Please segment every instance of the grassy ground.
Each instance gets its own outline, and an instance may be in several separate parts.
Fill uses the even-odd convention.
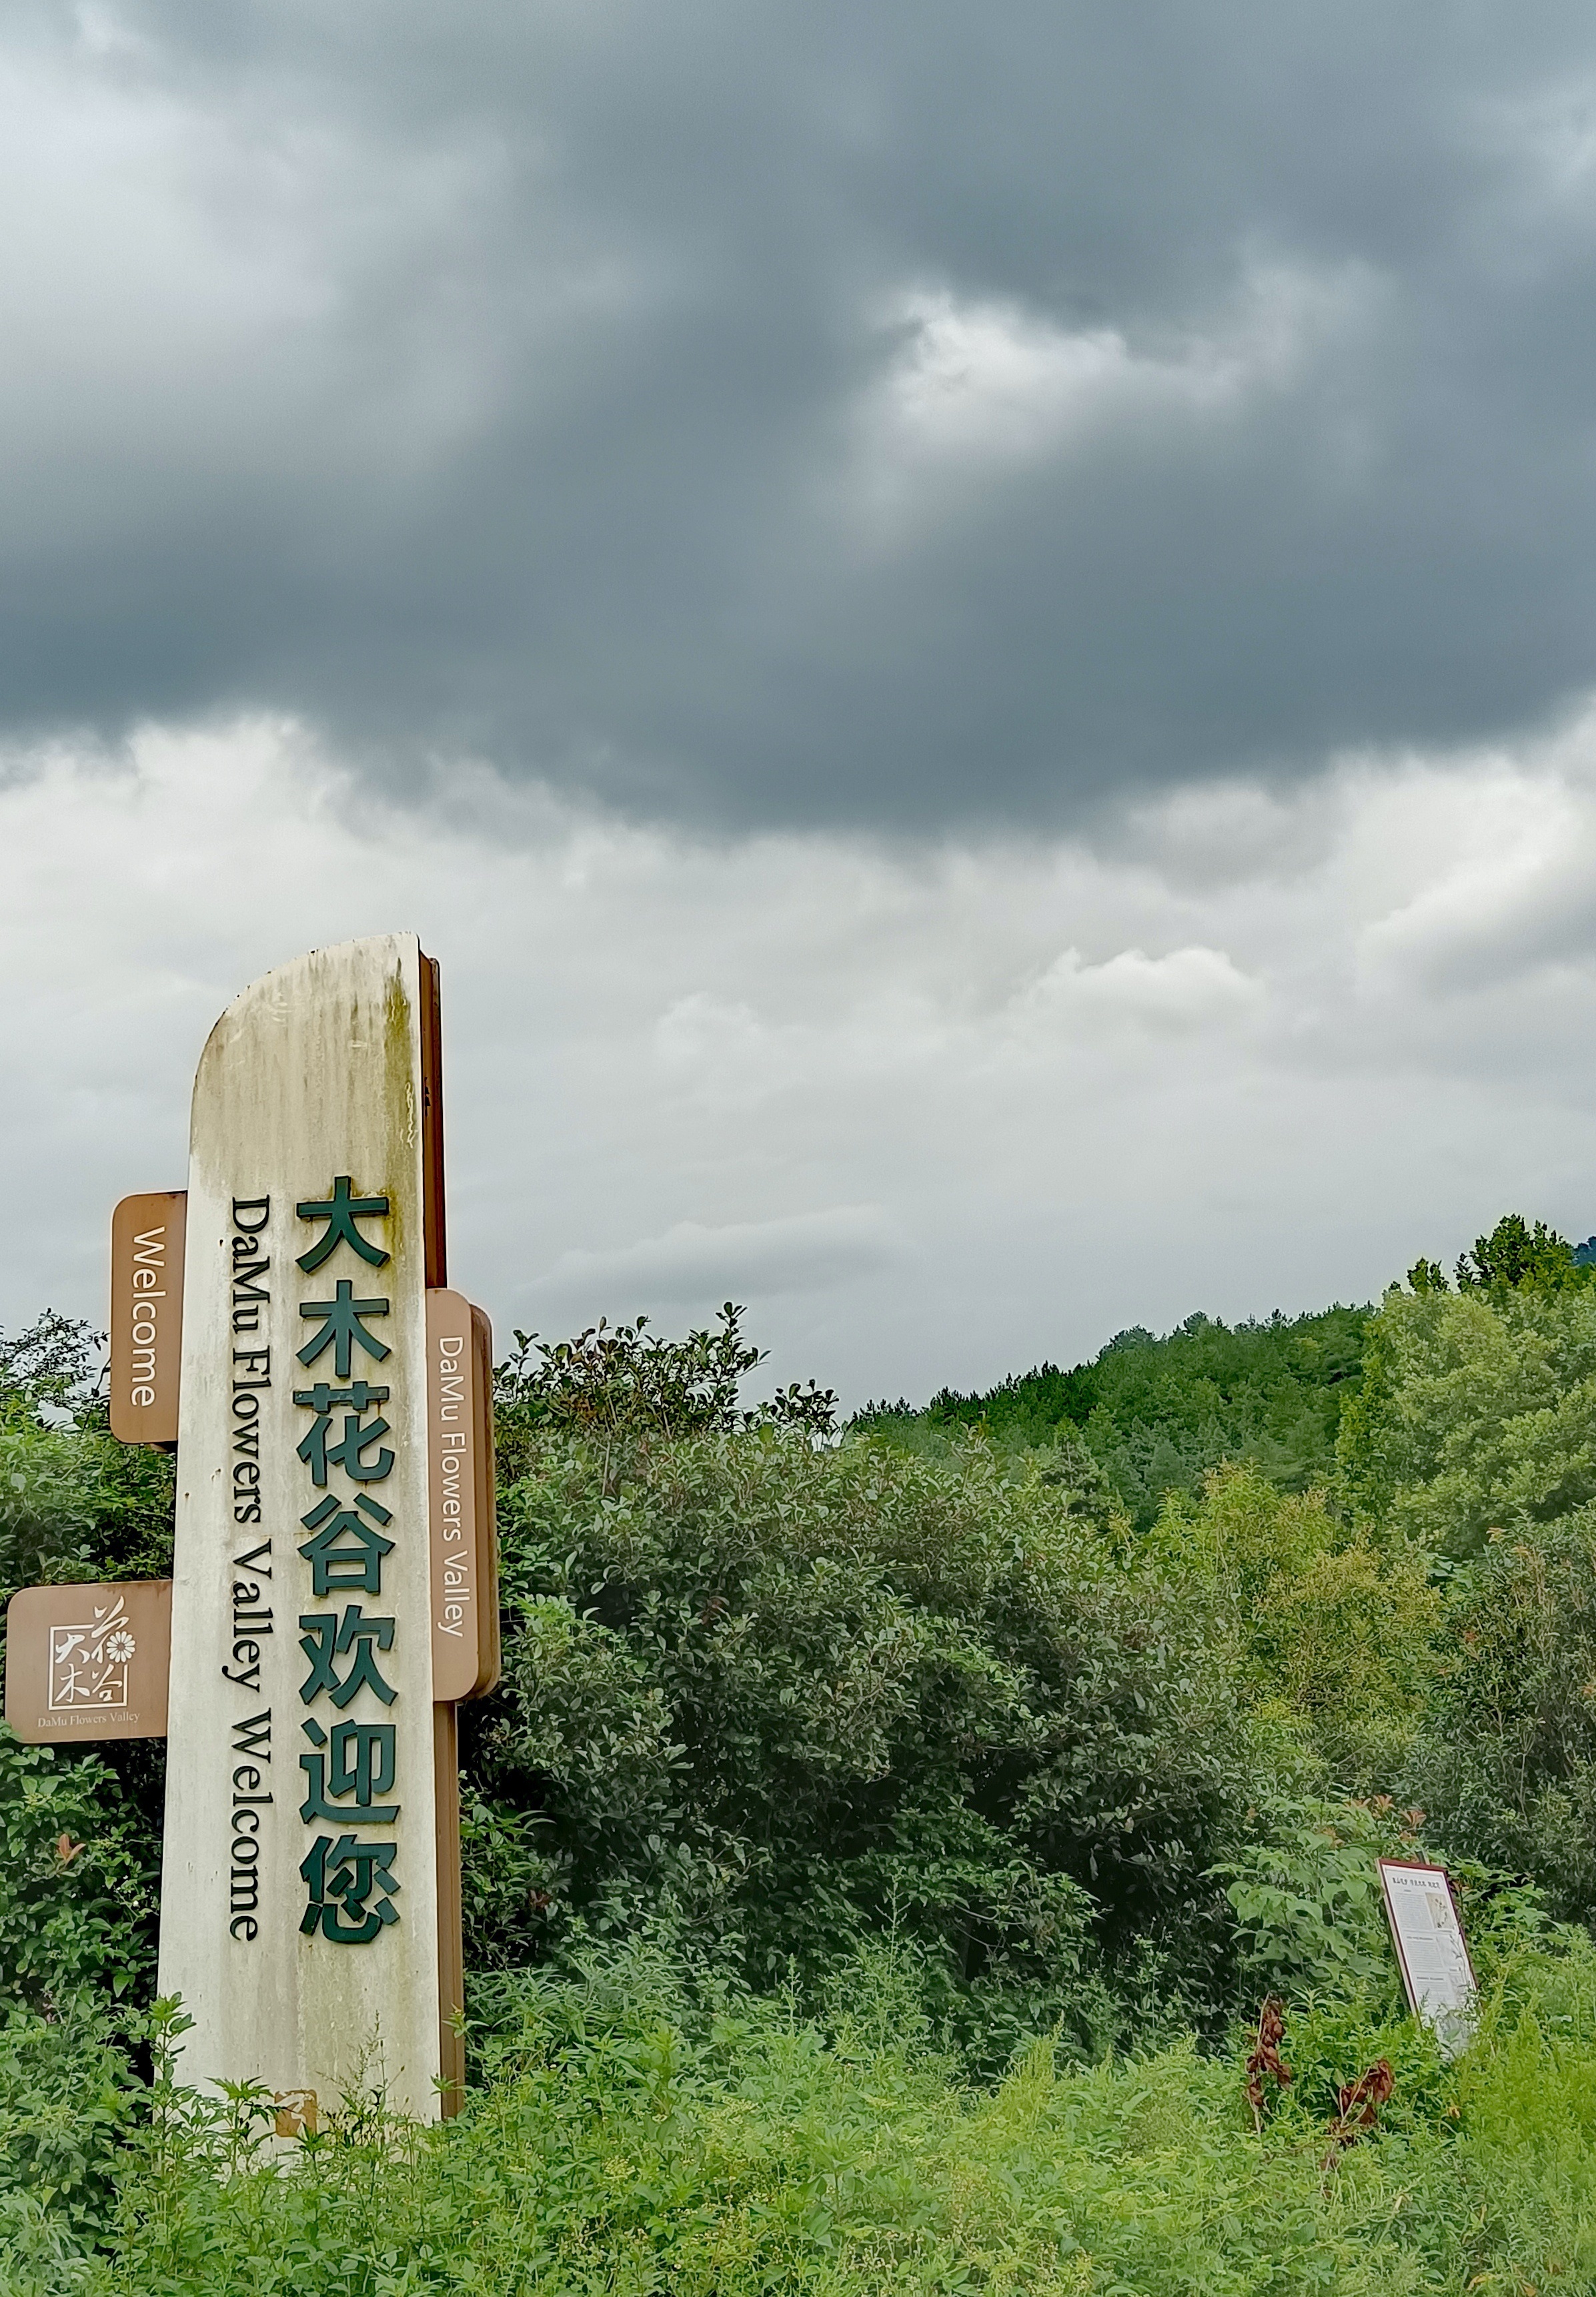
[[[913,2012],[877,1981],[862,1988],[862,2011],[821,2028],[768,2002],[690,2003],[644,1970],[587,1982],[502,1980],[473,2103],[451,2126],[419,2132],[370,2110],[274,2158],[259,2147],[260,2112],[244,2095],[207,2119],[157,2087],[155,2112],[134,2128],[98,2243],[72,2243],[49,2193],[23,2182],[12,2195],[4,2289],[104,2296],[398,2297],[401,2292],[773,2297],[773,2293],[987,2292],[993,2297],[1226,2297],[1226,2293],[1513,2292],[1596,2290],[1596,1955],[1578,1946],[1518,1954],[1489,1988],[1477,2046],[1449,2068],[1409,2021],[1370,2024],[1352,2004],[1298,2013],[1286,2038],[1294,2079],[1254,2129],[1241,2053],[1204,2057],[1187,2041],[1096,2067],[1068,2066],[1039,2044],[995,2089],[969,2089],[913,2034]],[[1336,2087],[1385,2056],[1395,2087],[1374,2132],[1345,2147],[1332,2140]]]

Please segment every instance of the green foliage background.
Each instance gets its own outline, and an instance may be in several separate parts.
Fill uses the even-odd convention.
[[[1141,1327],[1124,1330],[1108,1342],[1095,1360],[1064,1372],[1047,1363],[980,1394],[942,1390],[918,1413],[905,1405],[868,1404],[851,1425],[918,1446],[957,1432],[980,1430],[997,1445],[1041,1446],[1079,1438],[1139,1530],[1148,1528],[1170,1490],[1198,1493],[1206,1472],[1224,1462],[1255,1464],[1280,1491],[1304,1491],[1331,1474],[1341,1412],[1361,1379],[1368,1309],[1337,1306],[1320,1313],[1287,1319],[1281,1313],[1232,1328],[1198,1313],[1161,1340]]]
[[[374,2092],[291,2154],[263,2149],[270,2104],[248,2087],[204,2104],[174,2088],[181,2009],[151,2002],[160,1784],[158,1748],[68,1758],[0,1738],[0,2287],[59,2290],[1131,2290],[1596,2289],[1596,1277],[1548,1230],[1510,1216],[1448,1275],[1425,1259],[1374,1308],[1120,1336],[1090,1364],[835,1422],[835,1399],[813,1383],[748,1404],[758,1359],[735,1310],[680,1342],[634,1322],[549,1346],[521,1337],[498,1380],[505,1681],[466,1715],[463,1750],[473,2103],[442,2131],[402,2128]],[[86,1330],[49,1317],[0,1349],[0,1575],[7,1585],[169,1568],[170,1469],[109,1439]],[[1405,2013],[1375,1883],[1380,1853],[1443,1857],[1457,1877],[1483,1988],[1475,2043],[1449,2064]],[[1242,2065],[1263,1996],[1284,2003],[1291,2084],[1248,2108]],[[1343,2144],[1339,2094],[1382,2061],[1394,2087],[1371,2130]]]

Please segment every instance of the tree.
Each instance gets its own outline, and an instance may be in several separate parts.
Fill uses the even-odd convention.
[[[1533,1877],[1560,1916],[1590,1921],[1596,1913],[1596,1508],[1586,1506],[1555,1522],[1493,1535],[1483,1555],[1454,1580],[1450,1595],[1454,1667],[1417,1752],[1409,1788],[1427,1809],[1430,1826],[1452,1849]]]
[[[1363,1387],[1345,1413],[1337,1449],[1337,1486],[1343,1502],[1380,1537],[1394,1536],[1456,1560],[1481,1552],[1492,1530],[1551,1522],[1596,1497],[1596,1294],[1587,1285],[1494,1279],[1453,1292],[1392,1288],[1367,1333]]]
[[[1461,1255],[1455,1267],[1460,1289],[1530,1284],[1554,1286],[1569,1281],[1575,1272],[1574,1249],[1567,1240],[1538,1219],[1531,1229],[1520,1214],[1510,1214],[1500,1219],[1489,1235],[1477,1238],[1472,1256]],[[1421,1261],[1418,1265],[1421,1270],[1430,1265]]]
[[[516,1353],[496,1369],[496,1418],[499,1449],[511,1472],[539,1430],[560,1429],[606,1446],[637,1441],[667,1441],[764,1425],[801,1428],[813,1437],[829,1437],[835,1425],[835,1392],[795,1381],[753,1408],[741,1405],[743,1385],[766,1355],[742,1336],[744,1309],[728,1301],[716,1313],[720,1330],[697,1329],[678,1342],[648,1332],[646,1314],[613,1328],[602,1319],[569,1341],[548,1343],[516,1330]]]
[[[1152,1537],[1173,1569],[1213,1583],[1223,1614],[1235,1624],[1244,1694],[1255,1709],[1285,1719],[1319,1752],[1341,1791],[1364,1795],[1388,1790],[1398,1782],[1409,1747],[1424,1718],[1440,1665],[1441,1600],[1427,1581],[1421,1558],[1390,1546],[1378,1550],[1333,1516],[1322,1491],[1283,1494],[1250,1464],[1232,1464],[1209,1473],[1200,1502],[1171,1494]]]

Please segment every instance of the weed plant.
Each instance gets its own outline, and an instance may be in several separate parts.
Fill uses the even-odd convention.
[[[1190,2039],[1085,2066],[1037,2040],[995,2087],[970,2086],[936,2046],[923,2010],[902,2032],[914,1975],[877,1954],[839,1988],[830,2020],[804,2019],[791,2002],[703,1981],[644,1948],[627,1949],[575,1976],[504,1976],[485,1989],[470,2104],[453,2123],[425,2130],[386,2112],[377,2082],[330,2127],[290,2145],[274,2136],[271,2101],[244,2087],[204,2106],[173,2086],[171,2050],[181,2021],[165,2011],[154,2020],[155,2084],[112,2148],[115,2204],[97,2239],[22,2188],[0,2220],[5,2288],[43,2297],[397,2297],[449,2292],[474,2297],[774,2297],[774,2293],[988,2293],[988,2297],[1303,2297],[1596,2288],[1596,1957],[1582,1936],[1520,1934],[1492,1949],[1475,2045],[1451,2063],[1386,2000],[1340,1996],[1292,2012],[1284,2046],[1295,2078],[1256,2130],[1244,2099],[1245,2039],[1207,2054]],[[1380,2057],[1394,2068],[1394,2092],[1374,2132],[1346,2146],[1329,2141],[1337,2091]]]

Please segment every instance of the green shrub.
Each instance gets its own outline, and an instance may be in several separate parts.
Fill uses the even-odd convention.
[[[96,1757],[25,1745],[0,1725],[0,2004],[52,2013],[84,1992],[138,1999],[153,1974],[159,1873],[158,1850],[140,1814],[127,1803],[115,1775]]]
[[[1596,1507],[1584,1507],[1559,1522],[1493,1536],[1481,1558],[1454,1577],[1449,1607],[1456,1660],[1412,1760],[1409,1788],[1429,1813],[1429,1831],[1453,1850],[1534,1878],[1559,1917],[1587,1919],[1596,1911]]]
[[[1222,1905],[1205,1874],[1237,1829],[1252,1791],[1227,1639],[1205,1603],[1150,1561],[1125,1557],[1123,1519],[1090,1505],[1046,1454],[1016,1465],[978,1440],[941,1462],[860,1438],[826,1448],[772,1428],[627,1447],[547,1437],[500,1500],[506,1619],[505,1686],[470,1719],[470,1765],[491,1881],[473,1882],[479,1959],[524,1960],[572,1931],[629,1928],[643,1908],[670,1909],[697,1935],[736,1941],[748,1975],[769,1984],[794,1962],[815,1972],[892,1917],[934,1948],[958,1987],[1036,1990],[1050,2018],[1088,1947],[1123,1956],[1149,1936],[1169,1939],[1194,1971],[1222,1954]]]
[[[18,2215],[9,2227],[0,2217],[0,2245],[7,2237],[26,2246],[30,2228],[53,2227],[62,2243],[84,2245],[107,2230],[112,2217],[121,2143],[138,2124],[144,2096],[122,2043],[128,2027],[115,2026],[92,2001],[80,1997],[47,2014],[12,2006],[0,2021],[0,2195],[16,2205]]]
[[[1370,1815],[1359,1807],[1282,1795],[1273,1799],[1259,1829],[1260,1838],[1215,1869],[1236,1917],[1239,1991],[1249,2003],[1274,1994],[1294,2004],[1312,1997],[1367,1998],[1371,1993],[1394,2011],[1398,2002],[1399,1977],[1384,1916],[1376,1862],[1386,1846]]]
[[[170,1569],[174,1470],[171,1459],[147,1447],[121,1445],[110,1436],[99,1372],[100,1336],[84,1322],[47,1313],[14,1339],[0,1334],[0,1607],[23,1585],[107,1577],[167,1576]]]
[[[1287,1718],[1320,1755],[1335,1784],[1348,1794],[1367,1795],[1398,1784],[1412,1740],[1422,1724],[1446,1667],[1442,1601],[1417,1553],[1391,1542],[1378,1549],[1333,1514],[1324,1492],[1281,1493],[1254,1465],[1231,1464],[1209,1472],[1201,1496],[1170,1494],[1149,1540],[1173,1575],[1206,1583],[1236,1635],[1245,1692],[1254,1708]]]

